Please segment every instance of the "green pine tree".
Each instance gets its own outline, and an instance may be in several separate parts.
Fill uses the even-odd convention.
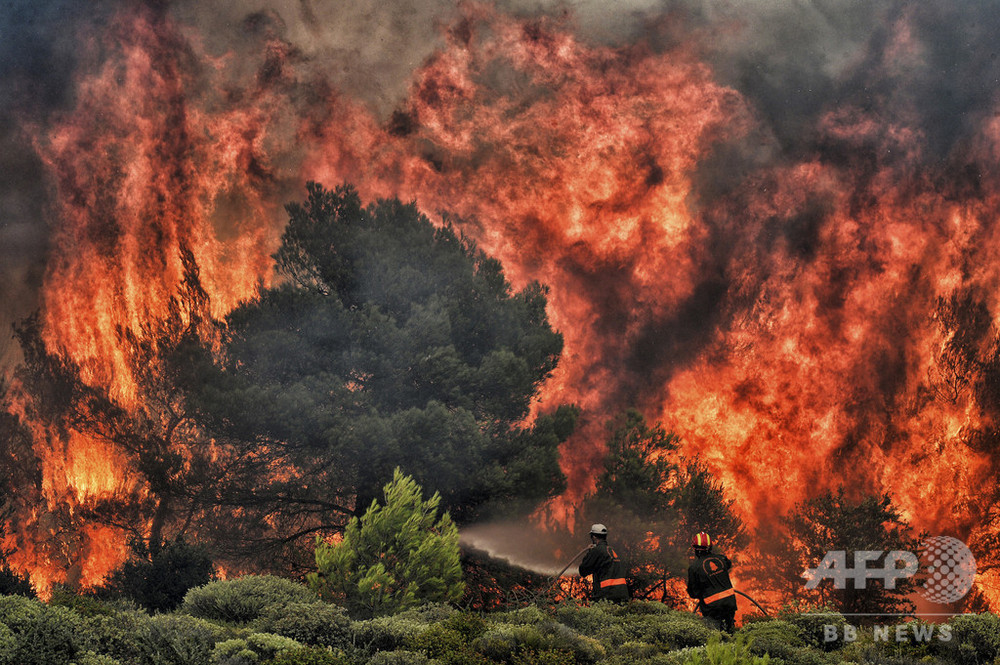
[[[309,584],[321,597],[343,603],[355,617],[365,617],[390,614],[427,602],[456,602],[462,597],[464,587],[459,559],[459,532],[447,512],[438,519],[439,493],[424,502],[421,487],[411,478],[395,468],[393,480],[384,487],[385,505],[374,501],[362,517],[351,519],[340,542],[328,544],[318,539],[315,554],[318,571],[309,576]]]

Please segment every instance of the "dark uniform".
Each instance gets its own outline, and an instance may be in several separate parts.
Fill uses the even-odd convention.
[[[623,602],[629,600],[630,596],[627,585],[624,566],[616,553],[608,545],[606,541],[600,540],[585,555],[579,567],[580,576],[593,575],[593,586],[591,596],[591,600],[608,600],[616,602]]]
[[[735,629],[735,615],[737,608],[735,593],[729,574],[732,564],[726,556],[708,551],[696,551],[696,560],[689,566],[687,587],[688,595],[699,600],[698,608],[702,615],[731,634]]]

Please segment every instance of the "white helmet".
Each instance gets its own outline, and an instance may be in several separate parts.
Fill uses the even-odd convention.
[[[593,524],[590,530],[591,535],[607,536],[608,530],[605,525],[601,524]]]

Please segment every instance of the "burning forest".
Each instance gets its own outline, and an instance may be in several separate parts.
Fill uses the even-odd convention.
[[[542,529],[568,525],[601,485],[611,423],[623,413],[654,442],[646,462],[678,454],[745,527],[747,556],[778,556],[762,538],[782,539],[781,519],[822,494],[888,495],[902,523],[967,542],[980,563],[972,601],[996,610],[1000,440],[1000,187],[1000,127],[993,3],[855,2],[757,3],[753,9],[712,1],[601,3],[355,3],[278,1],[219,12],[194,2],[101,2],[85,15],[69,4],[7,3],[3,21],[3,323],[16,329],[4,351],[4,547],[7,563],[43,590],[55,583],[96,586],[129,556],[130,540],[155,544],[187,533],[229,547],[224,525],[240,524],[252,549],[267,532],[293,539],[335,533],[399,464],[420,478],[435,478],[460,525],[492,501],[515,502]],[[375,363],[408,340],[456,355],[429,360],[424,347]],[[379,321],[405,311],[408,319],[390,340]],[[307,309],[307,300],[339,294],[336,310]],[[343,228],[316,225],[320,209],[352,222]],[[321,440],[342,443],[338,456],[317,455]],[[398,360],[409,384],[379,372]],[[338,348],[336,372],[315,358]]]

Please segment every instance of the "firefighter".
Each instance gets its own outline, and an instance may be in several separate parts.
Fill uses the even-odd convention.
[[[630,596],[625,575],[625,569],[624,565],[612,548],[608,546],[607,539],[608,529],[602,524],[594,524],[591,528],[590,533],[591,545],[580,564],[579,572],[582,577],[593,575],[593,585],[591,595],[592,601],[605,600],[620,603],[629,600]]]
[[[695,535],[693,543],[695,558],[689,566],[688,573],[687,591],[690,597],[698,599],[698,608],[702,615],[718,627],[730,633],[735,632],[735,615],[737,608],[735,593],[729,574],[732,564],[726,556],[720,553],[713,553],[711,539],[707,533],[702,532]]]

